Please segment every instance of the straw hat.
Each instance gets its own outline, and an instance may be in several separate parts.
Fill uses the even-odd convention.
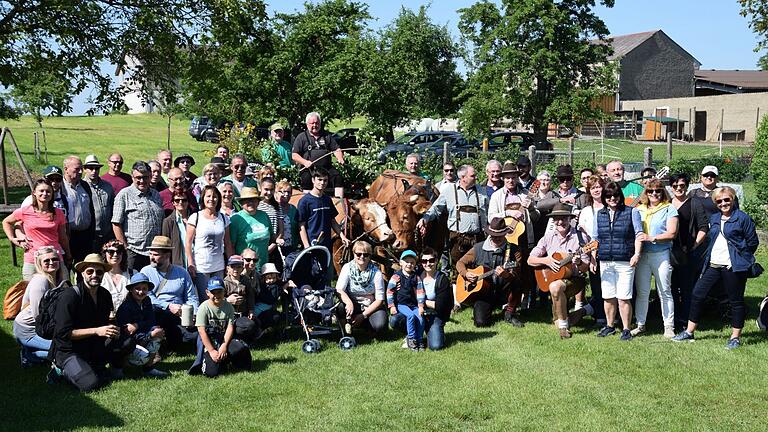
[[[152,241],[152,242],[148,248],[150,250],[173,250],[174,248],[169,237],[163,236],[155,236]]]
[[[84,271],[87,267],[91,267],[93,266],[102,268],[106,272],[110,271],[112,267],[111,265],[103,261],[102,257],[99,254],[93,253],[87,255],[82,261],[75,264],[74,269],[79,273]]]
[[[257,189],[252,187],[244,187],[241,191],[240,195],[237,199],[241,201],[249,199],[261,199],[261,197]]]

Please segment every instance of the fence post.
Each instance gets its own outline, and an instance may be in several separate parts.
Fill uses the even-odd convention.
[[[653,165],[653,157],[652,152],[653,154],[653,149],[650,147],[646,147],[644,150],[644,167],[649,167]]]
[[[34,151],[35,159],[39,161],[40,159],[40,144],[39,137],[37,132],[34,132]]]
[[[572,135],[568,140],[568,162],[571,167],[575,166],[574,165],[574,139]]]
[[[672,134],[671,132],[667,132],[667,160],[668,164],[672,159]]]
[[[723,140],[724,122],[724,107],[721,111],[720,133],[719,136],[719,156],[722,157]]]
[[[596,151],[592,151],[592,166],[595,167],[596,167]]]
[[[536,149],[535,145],[531,145],[528,149],[528,155],[530,162],[531,160],[531,165],[530,172],[532,173],[536,173]]]

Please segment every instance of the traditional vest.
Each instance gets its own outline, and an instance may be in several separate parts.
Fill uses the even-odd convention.
[[[610,221],[608,208],[604,207],[597,212],[597,237],[599,241],[598,256],[601,261],[629,261],[635,252],[634,246],[635,234],[632,222],[632,208],[626,206],[616,212],[614,218],[613,222]]]

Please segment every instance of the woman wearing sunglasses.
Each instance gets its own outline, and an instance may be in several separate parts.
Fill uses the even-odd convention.
[[[35,253],[35,272],[28,284],[22,299],[22,307],[13,324],[13,331],[14,335],[21,345],[21,363],[23,368],[32,364],[41,363],[47,358],[52,340],[45,339],[36,334],[35,324],[39,311],[39,304],[44,295],[48,290],[56,288],[67,277],[60,264],[60,258],[57,248],[52,246],[41,246]]]
[[[720,211],[711,216],[710,227],[707,237],[708,248],[705,255],[703,271],[693,290],[689,319],[686,329],[674,337],[673,341],[692,341],[697,327],[705,297],[712,287],[718,284],[722,285],[728,296],[731,307],[731,315],[732,333],[726,345],[726,349],[737,349],[741,344],[740,338],[745,319],[746,309],[744,301],[744,294],[748,270],[755,262],[754,254],[759,244],[754,222],[749,215],[739,209],[734,189],[726,186],[715,189],[712,195],[712,201]]]
[[[624,195],[618,183],[610,182],[603,189],[601,197],[603,207],[596,214],[596,237],[599,242],[598,255],[600,266],[601,286],[607,325],[598,332],[598,337],[606,337],[616,333],[614,326],[616,315],[618,309],[623,327],[620,340],[628,341],[632,339],[630,328],[632,313],[631,305],[635,268],[641,256],[643,235],[642,222],[638,211],[624,204]],[[590,270],[597,271],[593,262]]]
[[[678,227],[678,215],[677,208],[671,204],[666,190],[660,180],[655,178],[647,181],[645,188],[640,196],[640,203],[637,208],[641,217],[643,228],[643,238],[642,256],[638,263],[636,270],[636,278],[637,296],[635,300],[637,327],[631,331],[632,336],[638,336],[646,333],[646,320],[648,309],[652,274],[655,279],[664,323],[664,337],[671,338],[675,336],[674,325],[674,302],[671,289],[671,281],[672,267],[670,261],[670,254],[673,241],[677,235]]]
[[[376,336],[387,330],[388,318],[385,308],[385,288],[383,276],[378,267],[371,262],[372,246],[364,241],[357,241],[352,248],[354,256],[353,260],[343,265],[340,271],[336,286],[336,290],[340,296],[344,305],[347,334],[351,332],[351,327],[368,327]]]
[[[111,240],[102,247],[101,254],[104,261],[111,265],[110,271],[104,274],[100,285],[109,291],[112,297],[113,305],[115,312],[128,295],[127,286],[135,271],[128,269],[126,255],[126,247],[120,240]]]
[[[428,348],[432,351],[443,349],[445,345],[445,337],[444,326],[449,319],[453,304],[453,297],[451,285],[448,276],[437,268],[439,255],[432,248],[426,247],[421,255],[421,266],[423,270],[421,276],[425,291],[426,298],[425,303],[425,330]]]

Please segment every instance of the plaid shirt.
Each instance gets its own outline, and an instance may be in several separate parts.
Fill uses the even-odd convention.
[[[115,199],[112,220],[112,224],[120,225],[123,230],[127,244],[127,248],[136,253],[143,255],[148,255],[147,249],[154,237],[161,234],[162,224],[164,214],[161,200],[157,191],[151,188],[146,192],[142,193],[132,184],[119,192]]]

